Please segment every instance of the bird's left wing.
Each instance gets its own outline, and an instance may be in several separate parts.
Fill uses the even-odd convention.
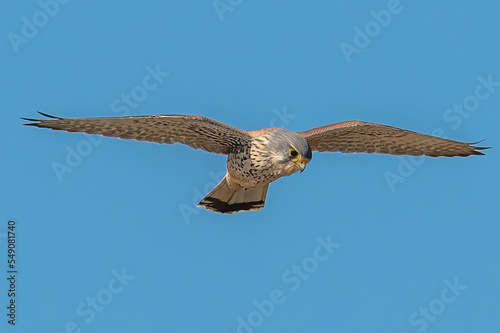
[[[24,125],[27,125],[71,132],[81,132],[89,134],[99,134],[105,136],[168,144],[181,143],[196,149],[202,149],[212,153],[229,154],[233,148],[247,144],[252,138],[244,131],[202,116],[190,115],[163,115],[95,118],[62,118],[40,113],[50,119],[41,119],[21,118],[33,122]]]
[[[303,132],[298,133],[307,140],[313,151],[327,152],[360,153],[374,153],[400,155],[411,155],[416,156],[425,155],[434,157],[441,156],[456,156],[485,155],[478,150],[487,149],[486,147],[477,147],[473,144],[455,141],[428,135],[380,124],[358,121],[347,121],[343,122],[316,128]]]

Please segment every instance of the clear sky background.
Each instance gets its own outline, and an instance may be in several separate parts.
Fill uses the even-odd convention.
[[[1,155],[0,264],[0,331],[5,332],[318,332],[485,332],[500,327],[499,211],[500,29],[498,0],[463,3],[452,1],[244,1],[232,0],[210,1],[29,1],[3,1],[0,10],[1,57],[0,100]],[[200,114],[243,129],[282,127],[298,131],[346,120],[372,121],[469,142],[485,140],[481,145],[494,146],[485,155],[466,158],[412,158],[383,155],[315,153],[306,171],[271,183],[264,210],[224,216],[194,206],[223,176],[226,158],[178,145],[171,146],[23,127],[21,117],[38,117],[36,110],[65,117],[95,117],[162,114]],[[15,219],[17,243],[16,326],[7,324],[7,222]]]

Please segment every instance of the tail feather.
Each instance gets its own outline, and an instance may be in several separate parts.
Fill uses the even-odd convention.
[[[229,214],[241,211],[253,211],[262,209],[264,206],[268,188],[268,185],[254,189],[248,190],[234,190],[230,188],[226,180],[226,176],[204,199],[199,202],[198,207],[203,207],[208,210]]]

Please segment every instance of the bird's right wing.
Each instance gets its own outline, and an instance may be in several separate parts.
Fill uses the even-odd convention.
[[[441,138],[385,125],[360,121],[347,121],[316,128],[300,133],[308,142],[312,150],[323,152],[364,153],[373,153],[399,155],[411,155],[416,156],[425,155],[434,157],[441,156],[456,156],[485,155],[478,150],[488,149],[485,147],[477,147],[472,144]]]
[[[51,119],[41,119],[21,118],[33,122],[24,125],[27,125],[71,132],[81,132],[89,134],[99,134],[105,136],[168,144],[181,143],[196,149],[202,149],[209,152],[223,154],[229,154],[233,148],[248,144],[251,139],[247,132],[202,116],[190,115],[163,115],[95,118],[61,118],[39,113]]]

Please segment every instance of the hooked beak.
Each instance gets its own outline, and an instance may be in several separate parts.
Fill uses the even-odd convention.
[[[299,167],[299,169],[301,173],[305,170],[307,162],[303,160],[300,160],[296,162],[298,167]]]

